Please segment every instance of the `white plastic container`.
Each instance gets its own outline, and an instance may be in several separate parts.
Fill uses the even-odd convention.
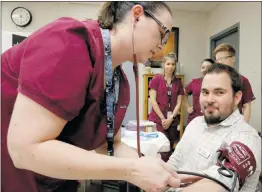
[[[146,120],[140,120],[140,131],[149,132],[155,132],[156,130],[156,124],[154,122]],[[137,131],[137,121],[135,120],[131,120],[131,122],[130,120],[126,126],[126,129],[130,131]]]

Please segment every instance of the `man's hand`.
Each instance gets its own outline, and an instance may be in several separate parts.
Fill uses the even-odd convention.
[[[160,159],[153,158],[147,157],[142,157],[142,158],[134,160],[134,164],[132,165],[131,172],[128,176],[128,182],[132,183],[135,185],[148,192],[159,192],[164,190],[167,186],[172,186],[170,187],[176,188],[180,186],[180,179],[176,172],[171,169],[171,167]]]

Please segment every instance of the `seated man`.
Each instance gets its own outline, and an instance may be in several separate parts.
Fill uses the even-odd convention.
[[[220,167],[218,161],[218,157],[225,157],[227,160],[222,162],[228,169],[235,170],[238,174],[235,191],[246,192],[254,192],[258,183],[259,177],[261,170],[261,139],[257,131],[248,124],[237,108],[242,96],[241,87],[241,79],[239,74],[230,66],[219,64],[214,64],[207,72],[203,79],[202,84],[200,98],[200,105],[204,116],[198,117],[191,121],[187,127],[182,138],[178,144],[168,163],[176,171],[182,171],[195,172],[207,175],[218,180],[231,189],[233,184],[234,178],[225,177],[218,172]],[[210,179],[202,179],[183,189],[183,192],[192,191],[211,192],[223,192],[228,191],[223,187]],[[221,156],[218,151],[224,151]]]

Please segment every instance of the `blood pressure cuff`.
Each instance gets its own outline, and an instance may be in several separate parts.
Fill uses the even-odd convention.
[[[221,161],[225,168],[227,168],[234,171],[237,175],[239,182],[239,188],[241,189],[248,178],[249,177],[255,172],[256,168],[256,161],[254,155],[251,150],[247,146],[240,142],[233,142],[229,145],[225,144],[223,146],[222,145],[218,151],[220,154],[218,163],[215,165],[220,166],[221,166]]]

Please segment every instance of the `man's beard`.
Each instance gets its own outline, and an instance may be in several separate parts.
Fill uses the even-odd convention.
[[[208,125],[213,125],[221,123],[223,121],[224,121],[225,118],[221,117],[220,115],[216,116],[211,115],[213,116],[208,116],[204,115],[205,121],[207,124]]]
[[[234,110],[234,104],[232,103],[231,107],[230,105],[230,109],[229,113],[225,114],[222,114],[220,113],[217,115],[212,114],[208,116],[207,114],[206,116],[204,112],[204,117],[205,121],[207,124],[208,125],[215,125],[220,123],[230,116]]]

